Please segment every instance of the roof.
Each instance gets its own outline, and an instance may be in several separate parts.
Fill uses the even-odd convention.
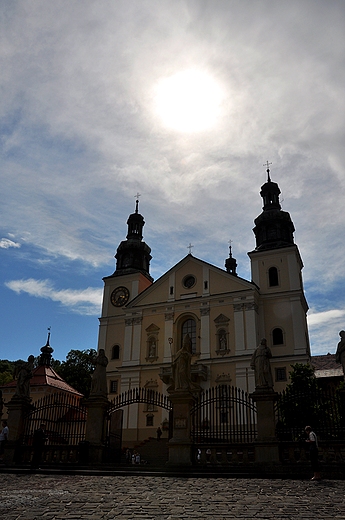
[[[45,386],[53,387],[60,391],[67,392],[79,396],[83,395],[67,383],[57,374],[53,368],[45,365],[36,367],[33,371],[33,376],[30,381],[30,387]],[[15,388],[18,383],[14,380],[1,387],[3,388]]]
[[[342,365],[336,362],[336,358],[335,354],[328,353],[327,355],[313,356],[311,358],[311,363],[315,370],[315,375],[317,378],[334,377],[343,377],[344,375]]]

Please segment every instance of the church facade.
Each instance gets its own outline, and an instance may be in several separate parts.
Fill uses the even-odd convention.
[[[250,366],[252,354],[262,338],[266,338],[272,353],[271,365],[275,391],[281,391],[287,384],[292,363],[306,363],[311,360],[306,317],[308,308],[303,289],[302,274],[303,263],[293,237],[294,227],[289,214],[281,209],[279,198],[280,191],[278,185],[271,181],[269,169],[267,181],[261,188],[263,211],[255,220],[254,232],[256,240],[256,248],[248,253],[251,264],[251,282],[240,277],[236,273],[236,262],[231,253],[225,263],[225,269],[219,268],[189,254],[154,282],[149,273],[151,250],[143,240],[144,217],[139,213],[137,200],[135,212],[128,217],[128,233],[117,249],[115,273],[104,278],[104,290],[98,349],[103,348],[109,361],[107,368],[108,391],[110,399],[130,389],[141,387],[165,393],[171,379],[171,360],[182,345],[183,339],[188,333],[192,346],[192,379],[204,389],[223,384],[236,386],[248,392],[254,391],[254,374]],[[123,440],[136,442],[154,435],[158,426],[166,425],[169,416],[166,410],[149,405],[135,403],[124,409]]]

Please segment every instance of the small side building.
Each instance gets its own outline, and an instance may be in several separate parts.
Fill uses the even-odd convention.
[[[63,378],[52,368],[51,364],[53,349],[50,345],[50,333],[49,331],[46,345],[41,348],[41,355],[39,356],[38,365],[33,371],[32,377],[30,381],[30,397],[33,403],[46,396],[56,393],[63,393],[82,398],[83,395],[63,380]],[[4,385],[0,386],[4,403],[4,407],[6,410],[6,405],[12,398],[16,391],[17,382],[14,378],[14,380]],[[7,413],[3,413],[3,418],[6,418]]]
[[[338,386],[341,381],[344,381],[344,375],[342,365],[336,362],[336,358],[335,354],[328,353],[327,355],[320,355],[311,357],[311,364],[314,369],[316,378],[320,386],[324,389],[334,389]]]

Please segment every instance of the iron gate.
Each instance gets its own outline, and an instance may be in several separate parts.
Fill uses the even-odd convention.
[[[256,422],[256,406],[247,393],[239,388],[228,385],[221,385],[205,391],[197,400],[191,411],[192,439],[194,444],[216,444],[249,443],[254,441],[257,435]]]
[[[82,405],[79,397],[70,394],[62,393],[51,394],[40,399],[33,404],[33,408],[25,418],[24,427],[24,438],[23,440],[25,445],[32,445],[34,431],[39,428],[41,423],[45,423],[49,445],[76,445],[85,440],[85,433],[87,412],[86,407]]]

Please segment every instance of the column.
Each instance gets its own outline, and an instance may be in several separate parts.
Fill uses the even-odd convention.
[[[123,362],[123,366],[129,365],[130,363],[131,358],[132,342],[132,329],[133,319],[131,318],[126,318],[125,321],[125,332],[124,343]]]
[[[21,454],[20,450],[23,440],[25,423],[24,425],[24,419],[31,409],[31,399],[27,397],[13,396],[11,400],[6,405],[8,413],[9,440],[6,445],[4,456],[5,463],[21,462]]]
[[[140,363],[140,357],[141,335],[141,329],[142,317],[137,317],[133,318],[133,335],[132,354],[131,358],[132,364],[136,365]]]
[[[201,326],[200,337],[201,335],[200,344],[200,359],[205,359],[205,358],[209,359],[210,355],[210,327],[209,323],[210,317],[210,311],[209,307],[203,307],[200,309],[201,321]]]
[[[191,466],[192,462],[191,422],[191,418],[190,413],[193,402],[194,402],[191,393],[183,390],[176,390],[169,395],[173,408],[173,435],[168,444],[169,456],[168,465],[179,466]]]
[[[244,324],[243,307],[243,303],[234,303],[234,320],[235,336],[236,354],[242,353],[245,349],[245,333]]]
[[[164,353],[163,362],[166,363],[171,363],[172,355],[171,349],[173,348],[173,343],[172,345],[171,341],[173,338],[173,328],[174,312],[169,310],[169,311],[165,313],[165,319],[164,342]]]

